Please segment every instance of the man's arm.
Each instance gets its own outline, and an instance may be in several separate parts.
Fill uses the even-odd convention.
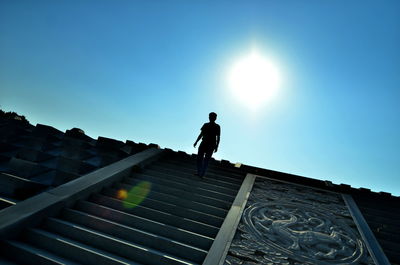
[[[201,131],[197,139],[194,144],[194,147],[196,147],[198,141],[202,138],[203,134],[203,131]]]
[[[218,133],[216,137],[216,146],[214,150],[214,152],[217,152],[218,150],[218,148],[220,140],[220,128],[218,128]]]

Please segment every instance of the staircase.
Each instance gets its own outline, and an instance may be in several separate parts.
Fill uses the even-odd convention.
[[[210,161],[209,169],[204,179],[195,176],[195,158],[170,152],[165,156],[140,170],[132,173],[121,181],[104,188],[99,192],[91,194],[87,199],[78,200],[71,207],[63,208],[58,216],[45,218],[40,226],[26,229],[15,239],[9,239],[2,242],[0,264],[166,264],[202,264],[232,204],[245,176],[232,166],[226,167],[215,161]]]
[[[374,234],[376,238],[386,255],[392,265],[400,265],[400,205],[398,200],[395,200],[388,196],[384,200],[383,198],[375,199],[367,196],[357,195],[354,198],[371,230]]]

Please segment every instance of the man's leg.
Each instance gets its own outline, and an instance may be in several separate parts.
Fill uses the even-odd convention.
[[[208,166],[209,160],[210,160],[213,153],[213,149],[210,149],[206,151],[204,156],[203,163],[202,171],[200,175],[202,177],[204,176]]]
[[[197,162],[197,173],[200,177],[201,175],[203,166],[205,151],[203,146],[201,144],[198,149]]]

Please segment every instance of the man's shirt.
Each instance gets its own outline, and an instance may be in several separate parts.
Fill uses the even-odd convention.
[[[204,124],[201,129],[203,137],[202,138],[202,145],[206,145],[211,147],[215,147],[216,145],[216,140],[218,135],[219,138],[220,134],[220,127],[218,124],[209,122]]]

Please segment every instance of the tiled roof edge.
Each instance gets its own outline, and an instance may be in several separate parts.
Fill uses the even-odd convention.
[[[336,184],[329,180],[321,180],[315,179],[293,174],[267,169],[255,167],[242,164],[241,168],[246,171],[263,176],[274,178],[279,180],[283,180],[293,182],[300,184],[307,185],[332,191],[337,192],[346,193],[354,195],[371,196],[378,197],[383,199],[387,199],[400,200],[400,196],[395,196],[390,193],[381,191],[379,192],[371,191],[370,189],[361,187],[359,188],[354,188],[347,184]]]
[[[394,196],[390,193],[382,191],[376,192],[366,188],[354,188],[347,184],[335,184],[328,180],[320,180],[283,172],[251,166],[249,165],[241,164],[240,169],[249,173],[259,174],[258,175],[271,177],[279,180],[283,180],[312,186],[333,191],[357,195],[369,196],[373,196],[386,199],[400,200],[400,196]],[[19,122],[31,125],[25,117],[14,112],[6,112],[0,109],[0,117],[2,118],[14,120],[15,122]],[[110,138],[99,136],[98,137],[96,142],[105,142],[109,141],[116,142],[120,142],[127,145],[132,144],[137,144],[143,147],[152,147],[161,148],[155,143],[145,144],[140,142],[136,143],[130,140],[124,142]],[[93,139],[86,135],[82,129],[77,128],[66,130],[65,135],[74,137],[81,133],[83,133],[82,137]],[[218,160],[212,158],[212,160],[220,163],[224,166],[237,168],[234,163],[224,159]],[[32,128],[36,129],[40,128],[42,129],[61,132],[61,131],[49,125],[38,124]],[[173,152],[182,156],[196,156],[196,154],[191,154],[181,151],[176,151],[169,148],[165,148],[166,151]]]

